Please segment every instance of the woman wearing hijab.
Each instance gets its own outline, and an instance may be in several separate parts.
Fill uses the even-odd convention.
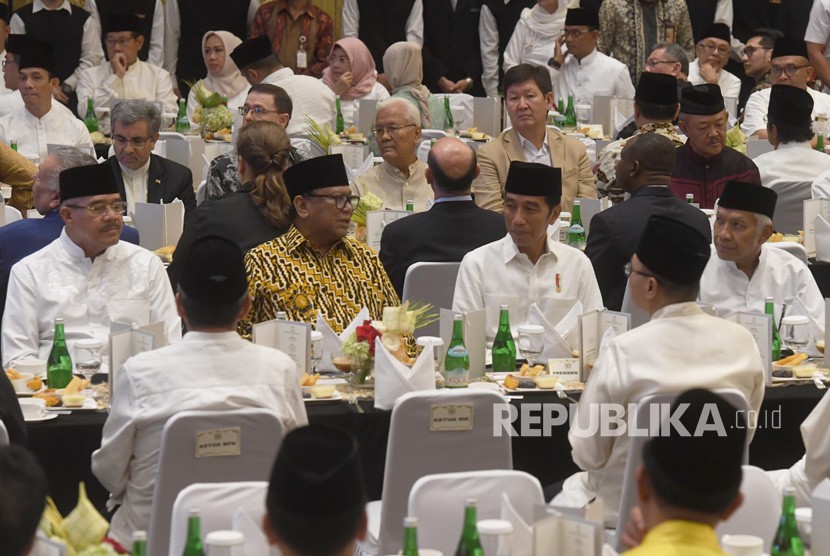
[[[397,42],[388,47],[383,58],[383,66],[392,91],[392,96],[407,99],[417,107],[421,115],[421,126],[425,129],[439,129],[443,130],[447,128],[444,112],[442,99],[431,94],[429,90],[422,84],[423,74],[423,69],[421,48],[417,44],[409,42]]]
[[[333,47],[328,60],[330,65],[323,71],[322,81],[341,99],[341,110],[347,128],[356,123],[358,119],[358,99],[377,100],[382,100],[389,97],[389,93],[384,86],[377,82],[375,63],[369,50],[361,40],[353,37],[346,37],[336,42]]]
[[[549,59],[553,57],[555,42],[563,29],[567,10],[567,3],[563,0],[537,0],[537,4],[531,8],[525,8],[522,12],[518,23],[504,52],[503,68],[505,72],[518,64],[525,63],[547,67]]]
[[[229,55],[243,41],[230,32],[224,31],[208,31],[202,38],[202,50],[205,65],[208,71],[207,76],[200,81],[209,91],[218,93],[228,98],[228,107],[232,114],[236,114],[237,108],[243,106],[250,84],[241,74],[238,68]],[[187,114],[191,122],[193,113],[199,104],[191,87],[187,103]]]

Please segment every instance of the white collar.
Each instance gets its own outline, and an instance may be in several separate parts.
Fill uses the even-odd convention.
[[[691,316],[703,313],[696,301],[690,301],[688,302],[683,302],[666,305],[653,313],[651,317],[651,321],[661,318],[681,317],[686,316]]]
[[[408,166],[409,176],[405,177],[400,169],[383,159],[382,165],[386,171],[401,180],[408,180],[414,177],[417,173],[420,166],[419,164],[420,160],[416,158],[414,162]]]
[[[503,263],[506,264],[520,255],[524,255],[519,250],[509,233],[501,241],[503,242],[502,247]],[[542,257],[549,254],[553,255],[554,257],[558,259],[554,251],[553,241],[550,235],[546,234],[546,250],[542,255]]]
[[[529,140],[524,137],[517,130],[516,133],[519,138],[520,142],[523,149],[525,149],[529,146],[533,148],[535,151],[542,150],[547,146],[549,150],[549,146],[547,132],[547,128],[546,128],[543,141],[543,145],[540,149],[536,149],[535,145]]]
[[[42,123],[46,123],[48,120],[55,113],[50,103],[50,109],[40,118],[38,118],[31,113],[25,106],[21,109],[24,117],[36,125]]]
[[[783,143],[779,144],[776,150],[799,149],[812,149],[811,145],[809,141],[805,142],[793,142]]]
[[[91,260],[91,258],[86,256],[86,255],[82,248],[75,243],[68,235],[65,226],[62,230],[58,240],[70,258],[81,261],[86,260]],[[106,250],[96,258],[104,257]]]
[[[579,66],[583,67],[587,66],[593,63],[598,59],[600,54],[595,47],[592,52],[585,56],[581,60],[577,60],[573,55],[572,57],[575,63],[576,62]]]
[[[33,13],[43,10],[51,11],[66,10],[71,14],[72,12],[71,4],[68,0],[64,0],[60,6],[55,10],[51,10],[45,6],[42,0],[34,0],[32,9]]]

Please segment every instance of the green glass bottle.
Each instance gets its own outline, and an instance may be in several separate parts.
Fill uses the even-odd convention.
[[[411,199],[407,199],[405,205],[405,210],[408,212],[414,212],[414,200]]]
[[[94,102],[92,98],[87,99],[87,105],[86,114],[84,118],[84,123],[90,133],[95,132],[99,130],[99,123],[97,117],[95,113]]]
[[[469,382],[469,354],[464,344],[463,327],[463,316],[457,314],[454,318],[453,331],[452,337],[446,354],[444,363],[445,373],[445,383],[447,388],[459,388],[466,387]]]
[[[178,109],[178,113],[176,121],[176,132],[182,133],[186,132],[190,130],[190,122],[187,116],[186,102],[184,98],[181,98],[177,100],[179,105]]]
[[[686,203],[689,204],[694,204],[694,194],[690,193],[689,193],[685,196],[686,199]]]
[[[188,521],[188,532],[186,544],[184,549],[183,556],[205,556],[205,553],[202,544],[200,528],[200,518],[199,509],[194,508],[189,510]]]
[[[564,116],[565,106],[563,97],[559,96],[558,102],[557,111]]]
[[[584,251],[586,244],[586,234],[581,219],[581,202],[577,199],[573,204],[571,224],[567,233],[567,243],[571,246]]]
[[[147,532],[142,530],[134,531],[132,535],[132,547],[131,556],[146,556],[147,552],[147,548],[146,544],[147,540]]]
[[[18,151],[18,144],[16,139],[12,139],[11,141],[10,139],[10,148],[14,151]]]
[[[824,136],[823,132],[818,132],[817,135],[817,141],[815,149],[816,150],[823,153],[825,152],[824,143]]]
[[[476,506],[477,500],[474,498],[468,498],[465,502],[465,513],[462,534],[454,556],[484,556],[477,529],[477,513]]]
[[[770,315],[772,322],[771,361],[778,361],[781,357],[782,341],[775,321],[774,302],[774,297],[765,297],[765,314]]]
[[[405,517],[403,522],[404,530],[404,534],[402,556],[418,556],[417,527],[417,517]]]
[[[570,130],[576,129],[577,124],[576,115],[574,105],[574,98],[573,94],[569,94],[568,97],[567,106],[565,112],[565,127]]]
[[[516,365],[516,348],[510,327],[508,305],[500,305],[500,311],[498,327],[492,348],[492,366],[493,372],[514,372]]]
[[[338,94],[335,98],[336,112],[336,127],[335,131],[338,135],[344,133],[345,127],[345,123],[343,115],[341,109],[341,100]]]
[[[47,360],[47,381],[50,388],[65,388],[73,378],[73,367],[65,339],[64,322],[62,318],[55,319],[55,327],[53,344]]]
[[[770,551],[770,556],[804,556],[804,550],[803,543],[799,535],[795,514],[795,491],[794,487],[786,487],[784,493],[782,511],[778,528],[774,537]]]
[[[449,96],[444,95],[444,109],[445,115],[446,129],[453,129],[455,124],[454,125],[454,120],[450,106],[450,101]]]

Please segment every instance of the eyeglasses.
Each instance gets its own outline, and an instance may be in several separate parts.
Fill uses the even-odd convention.
[[[353,208],[357,206],[360,200],[360,195],[335,195],[313,194],[308,194],[304,194],[303,197],[312,198],[327,198],[333,200],[337,209],[341,211],[345,209],[348,202]]]
[[[107,39],[105,44],[109,47],[119,46],[124,47],[136,38],[133,37],[124,37],[117,39]]]
[[[633,269],[631,262],[624,264],[624,273],[626,277],[630,277],[633,274],[638,274],[647,277],[657,279],[656,275],[647,273]]]
[[[713,43],[699,43],[698,46],[708,51],[716,51],[720,54],[725,55],[731,50],[728,46],[717,45]]]
[[[565,38],[570,37],[577,39],[582,36],[582,35],[591,31],[590,29],[564,29],[560,32],[560,36]]]
[[[348,57],[344,56],[339,56],[331,55],[328,59],[329,64],[339,63],[343,64],[348,63],[350,61]]]
[[[409,127],[417,127],[417,124],[408,124],[404,125],[393,125],[377,127],[373,128],[372,131],[375,135],[379,137],[383,135],[388,132],[390,136],[394,136],[398,134],[402,129]]]
[[[789,77],[793,76],[797,70],[805,68],[810,67],[810,64],[798,65],[788,64],[784,67],[773,65],[771,68],[770,72],[773,77],[780,77],[783,72]]]
[[[279,114],[280,112],[276,110],[271,110],[258,106],[250,107],[246,105],[238,108],[239,114],[243,116],[252,111],[255,115],[260,115],[268,113],[275,113]]]
[[[675,60],[671,60],[663,61],[665,60],[648,59],[645,64],[649,67],[654,67],[660,64],[674,64],[679,63],[679,62]]]
[[[3,59],[2,62],[2,68],[7,68],[5,67],[9,64],[18,64],[18,61],[13,60],[9,60]]]
[[[70,208],[77,209],[85,209],[92,215],[96,217],[100,217],[110,210],[116,215],[121,216],[127,208],[127,202],[119,201],[111,204],[112,205],[102,204],[95,204],[83,206],[79,205],[64,205]]]
[[[753,56],[756,51],[761,50],[771,50],[773,47],[753,46],[746,46],[740,51],[740,55],[749,58]]]
[[[135,149],[142,149],[147,143],[150,139],[150,137],[143,138],[137,137],[131,138],[129,139],[120,135],[113,136],[113,141],[114,145],[120,148],[124,148],[128,143]]]

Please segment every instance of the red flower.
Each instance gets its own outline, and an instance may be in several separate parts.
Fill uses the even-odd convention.
[[[365,320],[363,324],[355,329],[356,337],[358,341],[366,342],[369,346],[369,354],[374,357],[375,353],[375,339],[381,336],[381,333],[374,328],[371,324],[371,320]]]

